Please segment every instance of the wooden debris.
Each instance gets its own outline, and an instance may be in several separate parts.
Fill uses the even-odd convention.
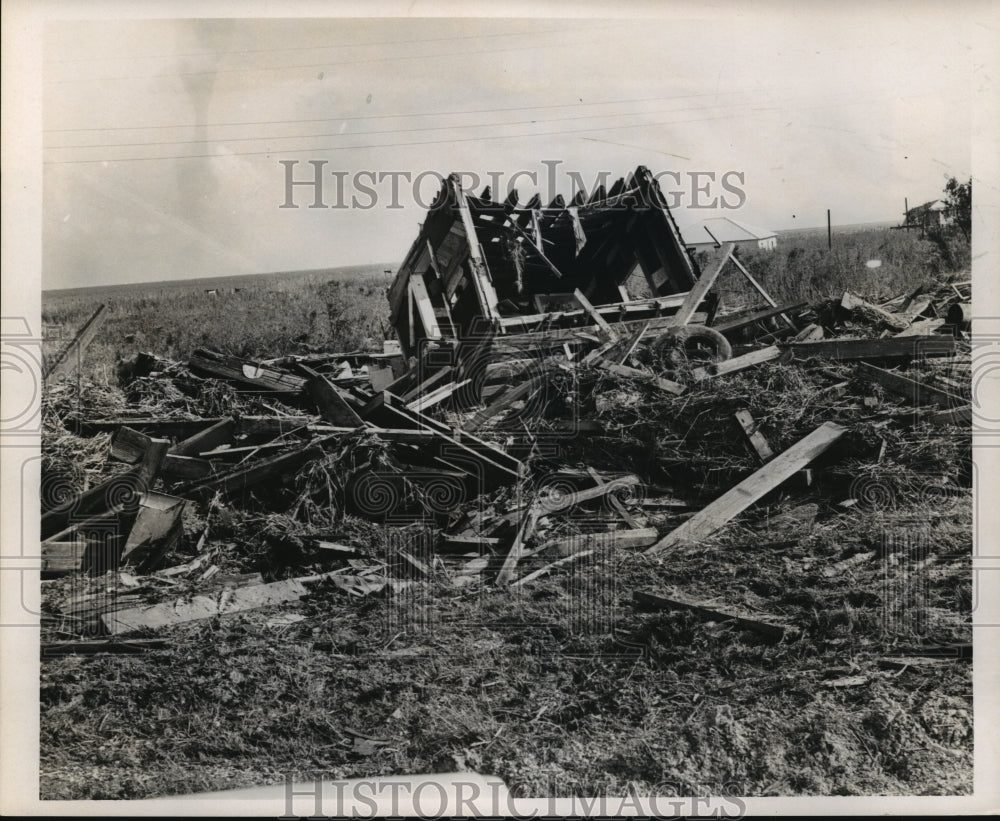
[[[164,603],[136,607],[103,614],[101,619],[110,634],[117,635],[146,630],[154,630],[185,623],[296,601],[309,593],[307,584],[326,578],[334,578],[334,572],[290,579],[276,582],[224,589],[213,595],[200,595]]]
[[[616,494],[612,493],[607,498],[611,505],[631,528],[638,528],[641,526],[637,519],[631,514]],[[592,467],[588,466],[587,471],[590,476],[594,481],[596,485],[601,486],[605,484],[603,477]]]
[[[318,406],[322,418],[333,425],[351,427],[361,427],[364,422],[342,393],[341,389],[332,384],[327,378],[319,374],[314,374],[305,385],[306,390]]]
[[[692,370],[692,378],[697,381],[713,377],[723,376],[732,373],[760,364],[778,359],[782,356],[783,350],[777,346],[769,346],[714,364],[696,368]]]
[[[840,361],[859,360],[874,360],[911,357],[938,357],[953,356],[955,352],[955,339],[946,337],[938,337],[898,336],[881,339],[839,339],[810,342],[795,342],[789,346],[795,358],[800,360],[815,358]]]
[[[611,530],[598,533],[585,533],[554,539],[545,543],[540,550],[552,550],[564,556],[582,549],[592,550],[600,548],[617,549],[644,547],[652,544],[659,538],[655,528],[638,528]]]
[[[535,503],[530,503],[521,515],[521,523],[513,542],[503,562],[496,579],[497,584],[508,584],[512,581],[514,572],[523,552],[525,543],[531,538],[540,516],[540,512]]]
[[[269,392],[281,394],[298,394],[302,392],[307,380],[301,377],[247,360],[229,356],[200,348],[191,355],[188,364],[192,371],[232,382],[262,392]]]
[[[157,564],[164,555],[176,549],[183,535],[182,516],[185,500],[156,492],[147,492],[141,500],[137,516],[126,540],[121,558],[122,563],[130,563],[147,570]]]
[[[729,333],[780,315],[789,315],[807,307],[807,303],[800,302],[770,307],[749,313],[744,313],[731,316],[724,316],[710,326],[721,333]],[[810,324],[809,328],[816,328]]]
[[[633,596],[636,603],[648,607],[660,609],[681,610],[693,613],[705,620],[725,622],[732,621],[739,627],[759,634],[770,641],[779,641],[785,637],[788,632],[797,632],[788,625],[762,621],[747,615],[705,604],[674,594],[668,597],[659,593],[643,591],[635,591]]]
[[[773,451],[766,439],[760,432],[755,421],[749,411],[743,409],[735,412],[735,417],[746,435],[749,442],[756,452],[762,462],[768,461],[773,455]]]
[[[697,542],[710,536],[744,510],[775,488],[826,450],[844,434],[845,428],[828,421],[765,465],[756,472],[710,504],[678,528],[647,550],[646,554],[656,554],[679,544]]]
[[[511,583],[512,588],[518,587],[535,580],[549,573],[558,567],[574,562],[591,555],[594,551],[587,549],[571,554],[544,566],[534,571]]]
[[[125,641],[104,639],[92,639],[63,642],[42,642],[40,646],[42,659],[70,655],[121,654],[138,654],[153,650],[167,649],[172,646],[166,639],[133,639]]]
[[[958,408],[967,404],[966,400],[935,387],[917,381],[902,374],[882,369],[867,363],[860,363],[859,368],[861,373],[888,390],[909,400],[919,406],[934,405],[948,409]]]
[[[608,372],[624,378],[635,379],[653,385],[663,391],[675,395],[680,395],[686,390],[685,386],[659,376],[644,371],[607,361],[602,359],[598,364],[599,367]]]
[[[845,291],[841,301],[841,308],[868,318],[874,321],[882,323],[892,330],[902,331],[910,324],[910,320],[904,316],[892,313],[876,306],[856,295]]]

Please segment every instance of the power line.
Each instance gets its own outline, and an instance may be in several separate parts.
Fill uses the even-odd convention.
[[[134,81],[148,79],[158,79],[194,76],[200,76],[268,71],[279,71],[301,69],[324,68],[346,65],[358,65],[418,59],[457,57],[530,50],[555,46],[575,46],[583,43],[542,43],[538,44],[497,49],[444,53],[437,53],[414,55],[398,55],[390,57],[371,58],[285,66],[255,67],[244,67],[187,72],[173,72],[161,74],[137,75],[126,75],[105,77],[56,79],[45,84],[56,84],[113,81]]]
[[[196,123],[168,125],[126,126],[44,129],[44,133],[59,133],[93,131],[103,132],[205,127],[226,127],[335,122],[423,117],[435,117],[459,115],[569,108],[571,107],[624,104],[739,94],[745,92],[733,91],[729,92],[713,92],[590,102],[579,102],[570,103],[454,111],[422,112],[403,114],[364,115],[341,117],[236,122]]]
[[[375,46],[413,44],[428,42],[439,42],[474,39],[482,39],[515,36],[529,36],[564,33],[566,29],[536,31],[517,31],[488,34],[464,35],[449,37],[424,38],[411,40],[398,40],[340,43],[317,46],[303,46],[262,49],[247,49],[220,51],[207,51],[171,54],[73,58],[47,61],[47,64],[62,64],[84,62],[105,62],[118,60],[161,59],[173,59],[206,56],[219,56],[233,54],[250,54],[326,50],[338,48],[349,48]],[[621,27],[617,25],[580,29],[587,32],[608,30]]]
[[[187,154],[153,157],[140,157],[86,160],[61,160],[43,161],[44,165],[130,162],[165,160],[226,158],[240,156],[267,156],[278,153],[291,154],[296,153],[370,149],[377,148],[449,144],[493,140],[499,139],[495,134],[483,136],[440,140],[395,142],[345,146],[332,146],[247,152],[233,152],[226,154]],[[677,121],[679,120],[648,123],[620,124],[604,127],[504,135],[501,139],[508,139],[581,134],[640,127],[654,127],[712,121],[729,118],[729,113],[718,116]],[[781,110],[779,106],[759,108],[758,111]]]
[[[336,137],[351,137],[440,131],[442,126],[437,125],[419,127],[335,133],[243,137],[166,141],[156,141],[104,144],[76,144],[45,146],[46,149],[95,148],[111,148],[205,144],[220,143],[250,142],[276,139],[281,140]],[[446,126],[450,129],[488,128],[500,128],[537,123],[558,122],[615,117],[629,117],[639,115],[653,115],[686,111],[698,111],[719,106],[713,105],[644,111],[600,113],[498,123],[473,123]],[[731,107],[738,104],[727,104]]]

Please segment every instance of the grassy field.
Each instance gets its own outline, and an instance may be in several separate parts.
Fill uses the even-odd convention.
[[[287,776],[328,778],[470,770],[502,777],[516,796],[647,793],[670,795],[948,795],[972,792],[972,665],[954,661],[894,661],[890,656],[922,641],[971,642],[971,465],[969,437],[959,429],[876,428],[859,413],[851,417],[850,457],[824,471],[818,484],[782,487],[708,541],[657,560],[629,551],[600,551],[574,571],[555,574],[517,592],[435,578],[417,597],[398,605],[386,595],[352,598],[330,584],[283,612],[255,611],[164,631],[170,648],[139,655],[43,658],[41,677],[41,792],[43,798],[139,798],[280,782]],[[200,289],[115,296],[108,321],[86,354],[86,403],[125,404],[115,380],[117,362],[142,350],[182,361],[197,347],[264,359],[313,350],[380,349],[385,334],[387,277],[367,270],[352,281],[303,276],[209,297]],[[753,457],[729,418],[737,404],[750,408],[781,450],[824,419],[843,418],[843,404],[790,367],[772,363],[729,378],[722,389],[668,400],[650,390],[645,424],[614,404],[603,421],[621,426],[620,434],[565,443],[565,464],[637,471],[651,485],[673,474],[686,500],[700,507],[746,472]],[[911,291],[926,280],[966,276],[968,253],[899,231],[841,233],[828,253],[825,236],[784,237],[776,252],[741,252],[748,266],[779,299],[817,301],[851,289],[875,301]],[[401,531],[326,510],[295,519],[263,498],[253,507],[224,509],[211,520],[220,581],[254,571],[276,579],[324,568],[309,539],[351,543],[373,559],[387,558]],[[705,623],[684,612],[646,612],[631,602],[635,588],[678,588],[703,600],[785,619],[797,629],[777,643],[723,621]],[[92,482],[104,468],[108,434],[86,440],[59,429],[54,411],[68,400],[49,396],[43,446],[45,458],[83,466]],[[45,610],[50,639],[74,628],[58,617],[59,605],[81,590],[106,594],[108,579],[46,581]],[[105,297],[71,295],[45,301],[43,322],[71,334]],[[653,509],[648,522],[663,534],[682,520],[676,511]],[[184,522],[189,540],[198,539],[207,513],[199,507]],[[162,595],[202,592],[206,587],[181,580]],[[502,512],[514,503],[504,489],[484,501]],[[695,481],[686,477],[714,450],[719,456]],[[878,393],[867,412],[903,406]],[[726,298],[735,303],[747,295],[730,279]],[[795,519],[811,505],[816,523]],[[837,505],[851,494],[862,500],[852,508]],[[671,441],[687,439],[679,461]],[[415,546],[427,533],[404,533]]]

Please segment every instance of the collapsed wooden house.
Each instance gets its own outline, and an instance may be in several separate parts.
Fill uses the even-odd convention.
[[[607,192],[601,185],[588,197],[581,191],[568,203],[560,195],[544,208],[537,194],[521,207],[516,189],[502,203],[492,199],[489,187],[477,197],[465,192],[457,175],[447,177],[389,290],[390,317],[406,356],[415,356],[423,340],[459,340],[485,335],[514,335],[599,322],[598,315],[608,322],[668,318],[678,310],[699,278],[698,266],[687,250],[655,177],[641,165],[627,178],[619,179]],[[641,270],[649,295],[630,294],[625,282]]]

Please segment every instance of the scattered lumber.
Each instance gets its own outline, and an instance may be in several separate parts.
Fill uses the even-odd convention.
[[[282,394],[300,394],[308,380],[295,375],[247,360],[229,356],[205,349],[198,349],[190,357],[188,365],[193,372],[233,382],[244,387],[263,392],[270,392]]]
[[[226,588],[213,595],[199,595],[192,598],[183,598],[164,603],[129,608],[102,614],[100,618],[109,634],[118,635],[147,630],[154,630],[209,618],[297,601],[309,593],[308,584],[324,578],[334,578],[334,572],[290,579],[282,581],[232,588]]]
[[[770,307],[752,312],[723,317],[709,326],[723,334],[733,332],[782,314],[791,315],[807,307],[807,303],[799,302]],[[811,325],[807,328],[815,328],[819,326]],[[805,333],[806,329],[799,333]]]
[[[70,655],[123,654],[138,654],[153,650],[167,649],[172,645],[165,639],[132,639],[127,641],[103,639],[93,639],[62,642],[42,642],[40,646],[41,659]]]
[[[745,433],[750,444],[754,449],[762,462],[768,461],[773,455],[773,451],[766,439],[759,430],[755,421],[749,411],[742,409],[735,413],[736,419]]]
[[[778,359],[782,356],[783,350],[777,346],[769,346],[717,363],[692,369],[692,378],[696,381],[737,372],[753,366]]]
[[[665,392],[677,395],[682,394],[686,389],[684,385],[644,371],[615,363],[603,359],[598,362],[598,367],[612,374],[625,378],[638,380],[652,385]]]
[[[517,588],[546,575],[558,567],[577,561],[590,555],[595,551],[589,549],[580,551],[564,557],[540,568],[530,573],[511,583],[511,588]]]
[[[781,641],[789,632],[796,632],[790,625],[762,621],[751,616],[713,606],[709,606],[686,597],[682,597],[677,594],[666,596],[660,593],[644,591],[635,591],[633,597],[636,603],[650,608],[687,611],[707,621],[733,622],[739,627],[759,634],[770,641]]]
[[[601,548],[608,549],[645,547],[654,543],[658,537],[656,529],[650,527],[640,528],[620,529],[594,533],[583,533],[571,536],[550,540],[542,546],[541,550],[551,550],[565,556],[583,549],[591,551]]]
[[[928,337],[912,336],[905,337],[897,336],[881,339],[839,339],[792,343],[789,347],[796,359],[802,360],[813,358],[841,361],[856,360],[874,360],[911,357],[940,357],[953,356],[955,352],[955,339],[946,337]]]
[[[846,429],[835,423],[827,422],[765,465],[756,472],[710,504],[646,551],[650,555],[657,554],[678,544],[697,542],[710,536],[740,513],[808,464],[825,451],[844,434]]]
[[[358,427],[362,426],[364,422],[342,393],[340,388],[331,383],[327,378],[320,374],[315,374],[305,383],[305,390],[317,404],[322,418],[326,421],[336,426]]]
[[[892,313],[870,303],[858,296],[849,292],[845,292],[841,301],[841,306],[844,310],[852,312],[881,323],[892,330],[902,331],[911,323],[909,318]]]
[[[893,393],[905,398],[918,406],[935,405],[949,410],[961,407],[967,404],[965,400],[945,391],[910,378],[902,374],[882,369],[867,363],[861,363],[859,367],[860,373]]]

